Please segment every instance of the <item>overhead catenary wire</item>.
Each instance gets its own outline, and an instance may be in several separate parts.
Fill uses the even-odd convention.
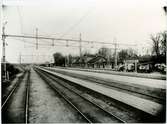
[[[83,14],[85,15],[83,15],[78,19],[80,20],[78,20],[73,24],[61,35],[60,36],[59,38],[62,38],[66,35],[70,33],[68,32],[70,32],[76,28],[85,18],[89,15],[92,10],[92,8],[90,8],[86,11],[87,12]],[[45,36],[50,37],[54,35],[58,35],[56,34],[48,34],[46,35],[42,35]],[[43,32],[43,31],[42,30],[42,32]]]
[[[20,26],[21,34],[23,34],[23,18],[21,13],[20,8],[21,7],[17,6],[18,16],[19,14],[19,20]]]
[[[52,47],[52,45],[48,44],[44,44],[38,43],[38,46],[40,46],[40,48],[44,48]],[[34,45],[30,47],[36,47],[36,44],[33,42],[28,41],[24,40],[24,42],[31,45]],[[57,46],[68,47],[64,44],[65,45],[61,44],[63,45],[59,44],[54,44],[54,46]],[[23,40],[14,38],[13,39],[18,41],[23,42]],[[70,47],[78,47],[80,46],[68,45]],[[41,46],[42,46],[43,47],[41,47]]]
[[[78,39],[74,39],[60,38],[46,37],[38,36],[38,39],[52,40],[67,41],[72,42],[70,41],[76,42],[80,42],[80,40]],[[7,34],[3,36],[8,37],[12,37],[25,38],[36,39],[36,37],[35,36],[21,35],[13,35]],[[86,40],[82,40],[82,44],[83,42],[88,43],[93,43],[91,42],[98,44],[104,44],[102,45],[106,44],[110,45],[114,45],[114,43],[108,42],[95,41],[91,41],[90,39],[90,41]],[[137,44],[124,44],[116,43],[119,45],[131,46],[135,46]]]
[[[59,37],[62,38],[63,37],[73,30],[86,18],[90,13],[90,11],[93,9],[89,9],[78,21],[74,24],[66,31],[64,32],[66,33],[62,33],[64,34]]]
[[[20,8],[21,7],[17,6],[17,10],[19,18],[20,28],[21,34],[24,35],[23,30],[23,17],[21,13]],[[24,49],[25,47],[25,42],[24,44]],[[24,41],[24,38],[21,39]]]
[[[79,39],[61,38],[63,37],[67,35],[67,34],[73,30],[88,16],[90,12],[90,10],[89,10],[82,16],[77,21],[77,22],[72,25],[59,37],[58,38],[47,36],[37,34],[37,36],[29,35],[25,35],[23,32],[23,17],[22,15],[19,7],[17,7],[18,14],[19,16],[21,32],[22,35],[12,35],[8,34],[3,36],[12,38],[15,37],[22,39],[22,41],[24,41],[24,43],[31,44],[33,48],[34,47],[38,48],[38,45],[41,48],[46,48],[50,47],[54,48],[55,46],[64,47],[79,47],[81,46],[77,46],[78,45],[77,43],[81,41]],[[96,45],[102,45],[102,46],[106,45],[107,47],[114,46],[114,44],[110,42],[99,41],[83,40],[82,38],[82,46],[83,48],[87,48],[87,46],[89,46],[92,48],[100,48]],[[40,41],[37,43],[29,41],[24,40],[24,39],[29,38],[35,39]],[[134,45],[130,44],[122,44],[117,43],[117,45],[122,46],[135,46],[135,43]],[[60,44],[57,44],[57,42],[60,42]],[[74,45],[71,44],[73,41]],[[40,42],[42,41],[43,43]],[[112,49],[114,48],[109,48]],[[76,42],[76,45],[75,44]],[[85,45],[86,44],[88,45]],[[91,46],[90,45],[91,43]]]
[[[54,43],[54,46],[52,46],[51,42],[50,44],[46,44],[38,43],[38,46],[40,46],[40,48],[46,48],[53,47],[51,48],[58,47],[67,47],[77,48],[80,46],[76,44],[77,45],[73,44],[69,44],[68,42],[68,47],[67,45],[67,44],[60,44]],[[30,47],[28,48],[33,47],[35,48],[36,47],[36,43],[25,40],[24,41],[18,38],[11,38],[18,41],[23,42],[27,44],[30,44],[32,46],[27,46],[27,48]],[[91,45],[87,44],[82,44],[82,48],[88,48],[88,45],[91,49]],[[101,47],[96,45],[94,46],[92,47],[94,48],[99,48]],[[114,49],[112,50],[116,49],[113,47],[109,47],[109,49]],[[117,48],[117,50],[122,50],[119,48]]]
[[[68,32],[72,30],[78,25],[87,17],[90,12],[91,9],[89,9],[77,22],[73,25],[59,38],[46,37],[41,35],[35,34],[39,36],[34,37],[29,35],[29,36],[24,34],[25,35],[4,35],[7,37],[20,37],[24,39],[24,38],[35,38],[36,40],[36,49],[38,49],[38,45],[42,45],[43,44],[38,44],[38,39],[43,40],[43,39],[47,40],[51,40],[52,44],[52,46],[54,46],[54,42],[52,41],[63,41],[67,42],[65,41],[72,42],[80,42],[80,40],[73,39],[61,38],[64,37],[67,33],[68,35]],[[21,30],[21,34],[23,34],[23,22],[23,18],[21,14],[20,9],[18,6],[17,9],[19,17]],[[82,40],[82,43],[90,43],[94,44],[92,43],[101,44],[105,45],[103,44],[107,44],[110,45],[108,44],[114,45],[113,43],[105,42],[96,41],[92,41]],[[122,45],[128,45],[128,46],[131,44],[119,44]],[[26,40],[22,40],[24,41]],[[68,46],[67,44],[66,46]]]

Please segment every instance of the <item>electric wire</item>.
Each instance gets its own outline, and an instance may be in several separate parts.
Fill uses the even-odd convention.
[[[79,46],[78,44],[78,46],[74,44],[75,45],[68,44],[68,46],[65,44],[57,44],[55,43],[53,47],[51,44],[43,44],[39,43],[38,46],[39,44],[40,48],[43,48],[54,47],[52,48],[60,46],[58,47],[67,47],[78,48]],[[10,38],[21,42],[25,42],[24,43],[32,45],[33,46],[28,46],[31,47],[36,47],[36,46],[35,42],[31,42],[26,40],[22,40],[17,38]],[[84,48],[88,48],[88,46],[91,47],[90,44],[84,45],[86,44],[82,44],[83,49]],[[94,48],[100,48],[100,46],[96,46],[98,45],[94,46],[92,47]],[[117,48],[117,50],[122,50],[118,48]],[[112,49],[116,49],[114,48],[109,48]]]
[[[66,31],[65,30],[65,34],[64,32],[60,37],[61,38],[68,34],[71,30],[73,30],[86,18],[90,13],[92,9],[92,8],[88,10],[78,21],[74,24]]]

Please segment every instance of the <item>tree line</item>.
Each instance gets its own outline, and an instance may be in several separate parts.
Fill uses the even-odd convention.
[[[166,45],[167,31],[163,31],[165,32],[158,33],[154,35],[150,35],[150,39],[152,40],[152,51],[151,55],[148,55],[154,63],[166,63]],[[123,62],[124,60],[131,59],[136,59],[141,58],[146,56],[147,55],[139,56],[137,55],[137,51],[133,49],[129,48],[127,49],[123,49],[117,52],[117,59],[119,62]],[[89,55],[96,56],[102,56],[107,59],[107,63],[114,61],[115,57],[116,57],[115,52],[111,52],[111,49],[104,47],[103,47],[99,49],[98,50],[95,54],[91,54],[88,52],[87,51],[82,54],[84,56],[91,56]],[[58,52],[53,54],[54,62],[55,65],[58,66],[65,66],[65,65],[67,62],[70,66],[72,63],[74,58],[75,59],[80,57],[78,56],[72,56],[71,54],[67,56],[65,56],[61,53]]]

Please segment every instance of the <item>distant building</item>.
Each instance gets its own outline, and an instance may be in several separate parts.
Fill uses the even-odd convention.
[[[107,59],[101,56],[89,55],[86,55],[82,56],[82,58],[78,57],[79,58],[75,58],[75,61],[74,59],[72,65],[76,67],[80,67],[91,68],[105,68],[107,64]]]
[[[137,73],[137,63],[140,61],[137,59],[130,59],[128,60],[124,60],[125,70],[126,71],[136,71]]]
[[[78,57],[74,58],[72,60],[72,66],[75,67],[81,67],[85,65],[84,60],[82,58]]]
[[[152,56],[147,55],[145,56],[139,57],[138,70],[138,72],[152,72],[153,71],[154,63],[152,59]]]
[[[97,68],[105,68],[105,67],[107,64],[107,59],[101,56],[97,56],[91,59],[87,62],[88,66],[88,67]]]
[[[72,65],[73,66],[87,67],[89,65],[87,64],[88,62],[89,61],[95,57],[97,56],[94,55],[85,55],[80,58],[80,57],[73,58]]]

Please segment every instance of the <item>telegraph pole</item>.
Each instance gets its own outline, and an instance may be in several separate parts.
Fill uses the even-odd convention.
[[[81,41],[82,43],[81,34],[80,32],[79,39],[79,47],[80,55],[80,59],[81,61],[80,66],[82,66],[82,45]]]
[[[36,28],[36,49],[38,49],[38,28]]]
[[[80,58],[82,58],[82,46],[81,41],[82,43],[81,34],[80,32],[79,41],[79,48],[80,54]]]
[[[66,67],[66,55],[64,58],[64,67]]]
[[[52,39],[52,46],[54,46],[54,39]]]
[[[115,53],[115,68],[117,71],[117,46],[116,39],[114,39],[114,43],[115,49],[114,47]]]
[[[2,59],[4,66],[4,76],[5,80],[4,78],[5,82],[7,79],[7,74],[6,70],[7,72],[6,67],[6,47],[5,38],[6,40],[5,31],[5,26],[7,23],[6,21],[3,25],[2,30],[2,34],[3,48],[3,61]]]
[[[21,65],[21,53],[20,53],[19,57],[20,56],[19,58],[20,62]]]

